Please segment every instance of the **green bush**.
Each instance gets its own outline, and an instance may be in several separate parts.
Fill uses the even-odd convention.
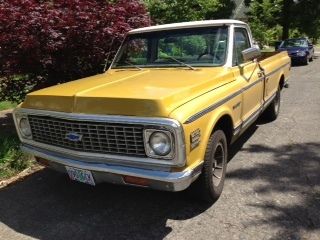
[[[56,0],[52,1],[38,0],[9,0],[0,2],[0,101],[20,102],[28,92],[46,87],[96,74],[102,72],[107,56],[114,54],[125,35],[131,29],[150,25],[149,15],[143,3],[139,0],[128,1],[124,0]]]
[[[19,147],[20,143],[18,138],[15,136],[3,135],[5,136],[0,136],[0,180],[10,177],[22,171],[28,167],[32,165],[33,161],[31,157],[31,156],[22,153]]]

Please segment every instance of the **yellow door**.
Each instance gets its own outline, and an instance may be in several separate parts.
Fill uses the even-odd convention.
[[[256,65],[256,63],[246,63],[234,68],[233,71],[236,81],[241,82],[242,88],[242,111],[241,118],[244,125],[249,124],[259,113],[260,108],[263,103],[263,93],[264,85],[263,76],[260,76],[260,70]]]
[[[260,69],[256,62],[244,62],[241,52],[246,49],[251,47],[246,28],[235,28],[234,44],[233,59],[233,72],[235,79],[239,82],[242,87],[242,117],[243,127],[245,127],[253,121],[258,115],[263,102],[264,83],[264,79]]]

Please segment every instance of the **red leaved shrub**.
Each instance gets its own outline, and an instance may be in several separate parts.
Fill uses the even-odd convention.
[[[115,1],[95,0],[0,0],[0,100],[20,101],[28,91],[80,78],[101,72],[106,57],[111,50],[112,54],[119,46],[124,36],[130,29],[150,25],[150,19],[143,3],[138,0],[121,0]]]

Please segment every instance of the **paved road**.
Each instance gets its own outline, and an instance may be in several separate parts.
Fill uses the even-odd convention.
[[[102,184],[95,188],[69,181],[64,175],[48,170],[44,170],[16,184],[0,190],[0,239],[164,239],[314,239],[320,239],[320,73],[320,58],[316,60],[308,66],[294,67],[291,75],[290,88],[284,91],[282,97],[281,115],[277,121],[267,124],[260,121],[247,132],[233,148],[233,156],[229,163],[225,189],[220,199],[212,206],[204,205],[190,198],[184,193],[171,193]]]

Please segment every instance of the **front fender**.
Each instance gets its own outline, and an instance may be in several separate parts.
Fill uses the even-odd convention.
[[[203,161],[208,142],[211,135],[218,121],[224,116],[229,116],[232,121],[232,133],[233,131],[234,121],[233,117],[234,113],[227,104],[226,104],[200,117],[196,120],[192,122],[188,123],[183,123],[183,125],[185,136],[186,149],[187,163],[187,167],[197,166]],[[200,130],[200,142],[197,147],[192,146],[191,141],[191,137],[193,132],[198,131],[196,130]]]

